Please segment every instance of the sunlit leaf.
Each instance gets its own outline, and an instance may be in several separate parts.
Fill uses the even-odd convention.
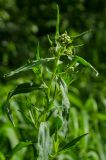
[[[0,160],[6,160],[4,155],[1,151],[0,154]]]

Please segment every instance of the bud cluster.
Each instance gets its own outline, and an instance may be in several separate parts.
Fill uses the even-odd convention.
[[[63,46],[67,46],[69,43],[73,43],[72,42],[71,38],[67,35],[67,32],[66,32],[61,35],[59,37],[57,41]]]
[[[64,55],[62,54],[70,55],[68,54],[72,55],[73,51],[72,40],[70,37],[70,36],[67,35],[67,32],[64,33],[58,36],[58,38],[56,38],[54,43],[52,43],[53,45],[49,48],[49,52],[54,55],[56,56],[59,55]]]

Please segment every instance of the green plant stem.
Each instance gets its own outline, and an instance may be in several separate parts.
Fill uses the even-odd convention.
[[[55,65],[54,68],[51,79],[50,78],[50,82],[48,88],[48,99],[50,96],[50,94],[52,82],[54,78],[56,73],[57,65],[59,58],[59,56],[58,56],[55,61]]]

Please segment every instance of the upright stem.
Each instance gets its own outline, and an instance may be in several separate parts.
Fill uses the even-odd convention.
[[[59,55],[55,60],[55,64],[54,68],[51,79],[50,78],[50,82],[48,88],[48,99],[50,97],[50,93],[52,82],[54,78],[56,73],[57,65],[59,59]]]

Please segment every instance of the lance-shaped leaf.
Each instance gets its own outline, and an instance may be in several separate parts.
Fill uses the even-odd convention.
[[[39,90],[45,88],[46,86],[42,84],[43,85],[39,85],[34,83],[24,83],[17,85],[15,89],[10,92],[9,93],[7,97],[6,104],[5,108],[8,116],[10,120],[13,124],[14,125],[13,117],[12,116],[12,112],[10,106],[10,102],[9,102],[12,97],[18,94],[27,93],[31,92],[35,90]]]
[[[73,146],[85,136],[89,133],[85,133],[87,134],[84,134],[74,139],[62,147],[59,151],[60,152],[64,152],[68,150]]]
[[[43,65],[44,64],[55,59],[53,56],[52,58],[38,59],[39,60],[32,61],[17,69],[13,71],[11,71],[11,72],[4,75],[4,79],[6,77],[10,77],[21,72],[26,71],[32,69],[32,68],[37,66],[41,64]]]
[[[63,122],[61,117],[58,115],[54,120],[50,128],[50,134],[51,136],[54,132],[55,134],[55,131],[59,130],[62,126]]]
[[[28,145],[32,145],[32,142],[30,141],[28,142],[21,142],[16,145],[13,149],[8,156],[9,157],[11,157],[17,152],[24,148],[30,146]]]
[[[59,10],[59,6],[57,4],[57,16],[56,27],[56,31],[55,38],[57,39],[59,36],[59,27],[60,19]]]
[[[43,85],[39,85],[34,83],[23,83],[18,85],[17,85],[15,89],[9,93],[8,97],[9,99],[13,96],[17,94],[26,93],[32,92],[32,91],[41,89],[47,87]]]
[[[91,64],[81,57],[77,56],[75,56],[75,58],[77,61],[78,62],[83,65],[87,67],[89,67],[93,69],[96,73],[96,77],[97,76],[100,74],[98,72]]]
[[[90,32],[90,30],[83,32],[75,36],[70,36],[73,38],[78,38]]]

